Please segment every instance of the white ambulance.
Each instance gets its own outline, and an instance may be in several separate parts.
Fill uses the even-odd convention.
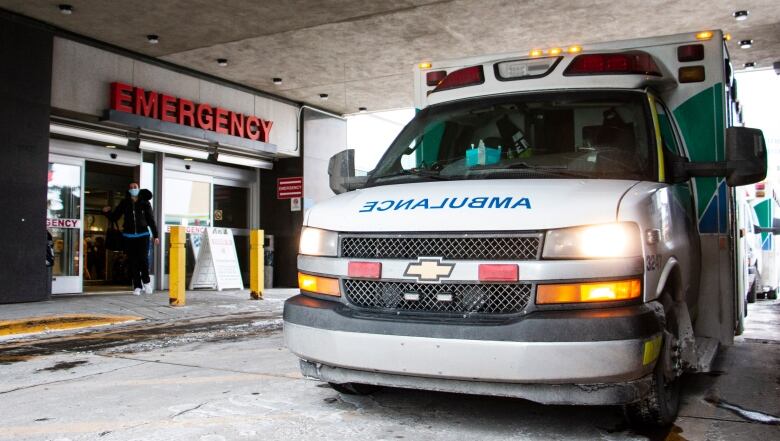
[[[763,182],[755,184],[755,198],[751,203],[756,219],[753,228],[759,238],[761,259],[756,270],[757,287],[756,294],[767,299],[777,299],[777,295],[780,288],[780,250],[775,235],[780,234],[780,198],[774,186],[768,182]]]
[[[298,261],[301,294],[286,301],[284,312],[285,342],[300,359],[304,376],[328,382],[342,393],[367,393],[382,386],[514,397],[550,404],[623,405],[629,420],[642,424],[667,424],[676,418],[681,373],[708,370],[719,346],[732,344],[745,297],[736,268],[741,256],[735,244],[734,186],[760,181],[766,175],[766,149],[761,131],[737,126],[736,88],[721,31],[706,32],[550,49],[420,64],[415,70],[415,101],[418,111],[367,177],[354,177],[354,151],[344,151],[330,159],[331,188],[340,195],[314,206],[305,216]]]

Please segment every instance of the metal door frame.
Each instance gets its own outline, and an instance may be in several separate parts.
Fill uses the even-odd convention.
[[[52,295],[63,294],[83,293],[83,273],[84,251],[84,218],[85,196],[84,190],[85,180],[85,159],[76,157],[66,156],[55,154],[49,154],[48,162],[74,166],[78,166],[80,170],[80,210],[79,217],[81,225],[79,229],[79,247],[78,276],[53,276],[52,283]]]

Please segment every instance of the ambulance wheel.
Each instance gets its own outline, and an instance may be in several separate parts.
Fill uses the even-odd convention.
[[[756,288],[756,284],[754,283],[751,287],[748,293],[747,298],[747,302],[750,303],[755,303],[757,296]]]
[[[777,290],[775,289],[773,289],[765,293],[767,299],[774,300],[778,299],[777,298]]]
[[[332,389],[340,393],[347,395],[369,395],[379,390],[380,388],[379,386],[356,383],[345,383],[341,384],[333,383],[329,383]]]
[[[651,426],[655,427],[671,425],[676,419],[679,406],[680,386],[681,382],[678,373],[679,369],[668,365],[678,363],[679,355],[676,350],[677,343],[675,335],[677,328],[676,320],[673,315],[673,310],[669,309],[666,314],[667,319],[666,328],[669,333],[665,333],[662,350],[652,374],[652,381],[650,391],[641,400],[623,406],[624,415],[631,425],[639,427],[646,427]]]

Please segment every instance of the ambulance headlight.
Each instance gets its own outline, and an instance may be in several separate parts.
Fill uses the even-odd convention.
[[[543,258],[559,259],[576,258],[609,258],[642,256],[641,238],[638,226],[634,223],[625,222],[558,229],[547,231],[543,252]]]
[[[336,256],[338,248],[338,234],[335,232],[314,228],[304,227],[301,234],[299,250],[299,254],[321,256]]]

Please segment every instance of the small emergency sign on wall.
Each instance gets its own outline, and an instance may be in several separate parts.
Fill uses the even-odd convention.
[[[303,195],[303,177],[289,177],[285,178],[277,178],[277,199],[280,200],[296,198],[301,198]]]
[[[51,218],[47,218],[46,224],[47,228],[61,228],[76,229],[81,228],[81,219],[73,219]]]
[[[291,210],[292,212],[301,211],[302,207],[302,198],[300,197],[295,197],[290,199],[291,205]]]

